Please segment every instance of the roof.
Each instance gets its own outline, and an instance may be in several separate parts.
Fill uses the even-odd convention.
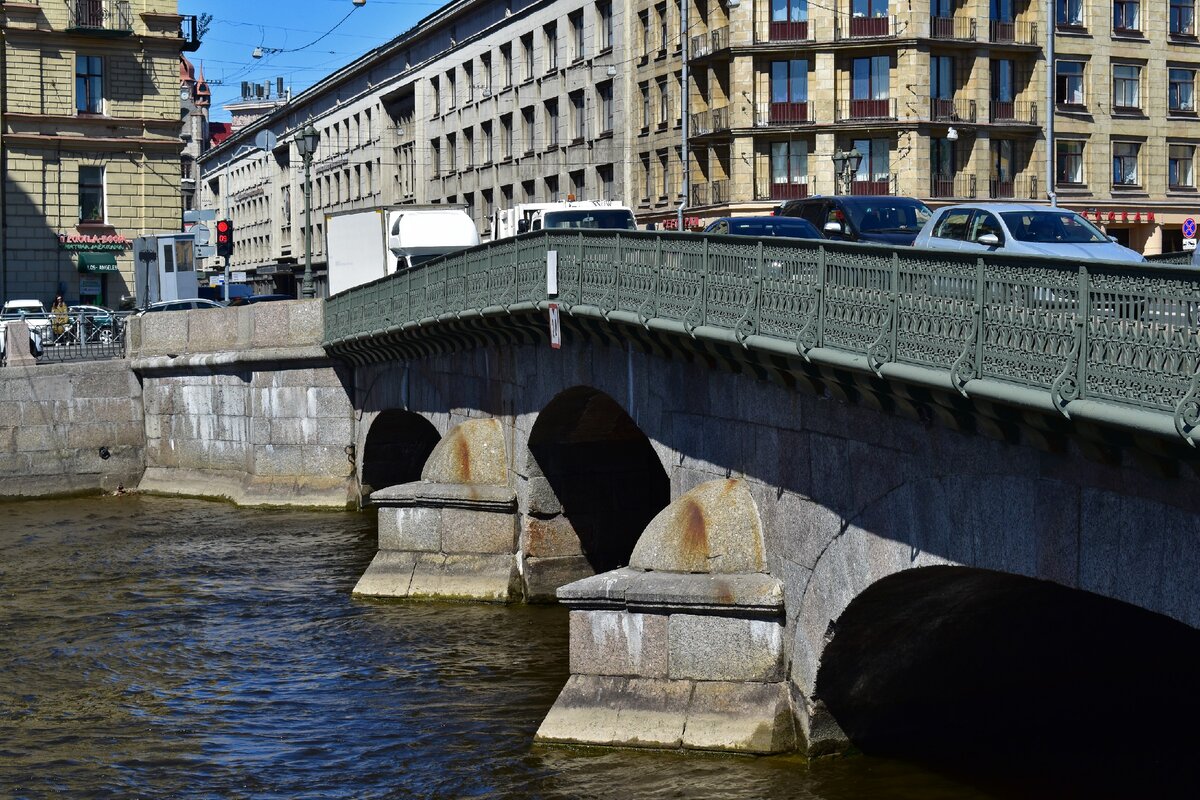
[[[224,122],[209,122],[209,128],[211,145],[216,146],[222,143],[232,135],[232,123]]]

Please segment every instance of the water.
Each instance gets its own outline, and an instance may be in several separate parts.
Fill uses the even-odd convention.
[[[563,608],[358,601],[349,592],[375,551],[375,532],[369,515],[239,509],[219,503],[143,497],[118,497],[0,504],[0,796],[22,798],[657,798],[962,798],[998,796],[983,789],[897,762],[859,757],[808,763],[797,756],[765,758],[534,746],[532,736],[567,677],[567,616]]]

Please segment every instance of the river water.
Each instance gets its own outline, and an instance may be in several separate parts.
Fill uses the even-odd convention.
[[[131,496],[0,504],[0,797],[425,798],[962,798],[999,796],[980,787],[901,763],[862,756],[809,763],[798,757],[763,758],[534,746],[532,736],[567,677],[567,615],[563,608],[420,603],[377,603],[352,599],[349,592],[375,551],[374,519],[366,514],[238,509],[221,503]]]

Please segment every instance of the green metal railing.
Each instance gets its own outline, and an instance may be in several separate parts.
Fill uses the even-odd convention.
[[[345,292],[327,301],[325,346],[332,354],[371,361],[372,340],[467,318],[530,313],[546,308],[546,252],[557,251],[559,302],[566,314],[600,319],[873,374],[879,377],[961,392],[965,396],[1188,440],[1200,439],[1200,285],[1193,272],[1179,267],[969,254],[842,243],[744,239],[644,232],[564,231],[531,234],[473,248]]]

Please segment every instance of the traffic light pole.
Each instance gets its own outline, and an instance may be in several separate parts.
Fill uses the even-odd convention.
[[[225,303],[228,304],[230,297],[229,292],[230,274],[230,265],[231,257],[227,254],[224,258],[224,269],[223,294]]]

